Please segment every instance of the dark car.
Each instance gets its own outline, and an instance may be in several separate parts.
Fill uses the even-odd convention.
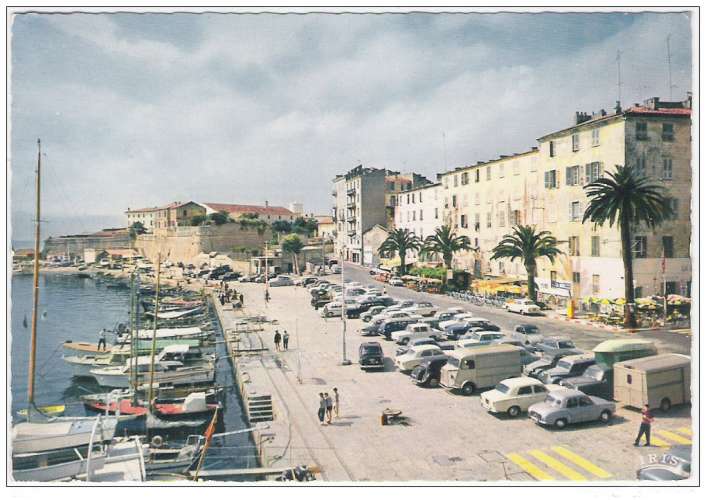
[[[198,272],[197,276],[200,277],[205,277],[210,274],[210,272],[207,268],[206,270],[202,270]]]
[[[411,379],[416,385],[424,387],[429,387],[438,385],[440,377],[441,368],[447,363],[447,359],[435,359],[431,360],[423,360],[418,366],[414,368],[410,374]]]
[[[240,278],[241,274],[237,272],[234,272],[230,271],[232,272],[227,272],[220,277],[221,281],[234,281]]]
[[[380,318],[366,326],[361,329],[361,335],[366,336],[372,336],[379,335],[381,326],[385,320],[385,318]]]
[[[561,359],[554,368],[540,372],[537,378],[546,384],[558,384],[561,380],[582,375],[588,368],[596,363],[592,355],[583,354],[579,355],[567,356]]]
[[[688,479],[691,474],[692,446],[674,446],[664,453],[660,455],[656,455],[650,462],[639,469],[636,474],[638,480],[659,481],[675,481]]]
[[[548,355],[553,355],[559,353],[570,351],[576,354],[576,346],[572,340],[566,337],[548,337],[533,345],[535,348]]]
[[[384,369],[384,355],[380,343],[376,342],[365,342],[359,346],[359,365],[362,370],[380,369]]]
[[[579,354],[583,351],[576,349],[575,352],[569,352],[557,353],[553,355],[543,355],[537,360],[527,365],[523,369],[523,374],[536,378],[539,374],[541,372],[548,369],[554,368],[559,361],[561,359],[566,356],[575,354]]]
[[[594,364],[588,368],[581,376],[566,378],[559,383],[565,387],[579,390],[588,395],[597,396],[606,399],[613,399],[613,368],[600,364]]]
[[[388,307],[397,304],[398,302],[397,300],[389,296],[385,295],[378,297],[379,301],[380,299],[381,305]]]
[[[384,306],[384,302],[383,302],[381,297],[369,297],[359,302],[359,308],[362,313],[368,311],[372,307],[380,305],[380,306]]]
[[[384,336],[386,340],[390,340],[392,333],[397,331],[404,330],[410,324],[417,321],[415,320],[396,319],[394,320],[388,320],[383,322],[380,327],[379,330],[380,335]]]
[[[479,321],[471,319],[463,322],[450,325],[444,330],[448,338],[452,340],[457,340],[473,328],[479,328],[483,331],[500,331],[500,327],[486,320]]]

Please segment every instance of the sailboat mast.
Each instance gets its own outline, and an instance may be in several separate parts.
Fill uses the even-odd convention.
[[[137,386],[135,376],[135,372],[133,369],[134,358],[136,355],[136,348],[135,343],[136,341],[134,333],[135,319],[135,304],[136,300],[135,293],[135,276],[133,271],[130,276],[130,322],[129,326],[130,330],[130,354],[128,366],[129,368],[130,383],[133,389],[133,400],[135,400],[137,395]]]
[[[29,411],[34,404],[35,369],[36,361],[37,326],[39,295],[39,261],[40,239],[40,213],[41,161],[41,143],[39,138],[37,142],[38,148],[36,179],[36,208],[34,258],[33,299],[29,367],[28,392],[28,405]],[[31,413],[32,412],[28,411],[28,420]]]
[[[157,331],[159,307],[160,278],[161,270],[161,253],[158,253],[156,284],[155,298],[154,319],[153,335],[152,340],[151,350],[150,373],[149,396],[149,403],[151,409],[153,405],[154,366],[156,345]]]

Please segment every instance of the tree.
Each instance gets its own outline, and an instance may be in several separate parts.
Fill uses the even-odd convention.
[[[190,221],[190,225],[193,226],[199,226],[205,223],[208,219],[209,218],[205,215],[199,214],[191,217]]]
[[[600,178],[583,187],[590,201],[584,213],[583,222],[590,221],[597,225],[602,226],[607,222],[611,228],[616,223],[620,230],[624,271],[624,290],[626,303],[624,321],[625,327],[634,327],[636,323],[634,316],[634,299],[632,237],[632,227],[641,224],[653,228],[671,217],[672,211],[665,196],[663,187],[638,174],[632,167],[616,166],[616,172],[607,172],[605,177]]]
[[[217,225],[222,225],[232,221],[228,212],[226,211],[221,211],[210,214],[209,218]]]
[[[557,246],[558,242],[554,236],[548,231],[537,232],[534,226],[524,225],[513,226],[513,233],[504,235],[502,240],[493,248],[491,260],[508,258],[512,261],[521,258],[528,275],[528,290],[530,299],[535,302],[537,298],[536,284],[535,280],[537,271],[537,258],[546,257],[553,263],[558,255],[564,253]]]
[[[454,254],[460,251],[472,249],[469,238],[465,236],[457,236],[449,226],[445,225],[436,229],[434,234],[427,237],[424,242],[423,253],[428,254],[436,254],[441,255],[444,265],[447,270],[451,269],[453,257]]]
[[[256,229],[259,235],[263,235],[269,226],[267,222],[259,219],[259,214],[255,213],[246,213],[240,215],[238,219],[239,224],[242,229]]]
[[[318,227],[318,223],[315,218],[311,218],[297,217],[292,224],[292,231],[299,234],[305,235],[308,237],[315,233]]]
[[[294,268],[296,273],[299,274],[298,256],[304,246],[303,242],[297,234],[291,234],[283,238],[281,246],[282,250],[292,255],[293,263]]]
[[[400,274],[403,275],[406,269],[406,255],[409,250],[420,250],[422,246],[421,240],[412,232],[407,229],[395,229],[390,232],[388,236],[383,242],[377,250],[382,256],[392,257],[396,252],[399,256],[400,260]]]
[[[271,223],[271,227],[274,232],[283,234],[292,232],[292,225],[290,221],[284,220],[277,220]]]
[[[136,221],[130,226],[129,231],[129,235],[131,240],[135,240],[137,236],[146,233],[146,229],[141,221]]]

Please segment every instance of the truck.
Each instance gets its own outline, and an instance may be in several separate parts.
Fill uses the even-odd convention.
[[[450,351],[447,363],[441,370],[440,385],[445,388],[452,391],[459,391],[464,395],[473,395],[478,388],[493,387],[504,379],[520,376],[522,371],[521,356],[521,349],[512,345],[499,344],[466,349],[461,349]]]
[[[691,366],[691,358],[685,355],[670,353],[645,357],[638,359],[619,362],[614,365],[614,399],[628,407],[639,408],[646,404],[666,412],[674,405],[691,403],[691,388],[690,384]]]

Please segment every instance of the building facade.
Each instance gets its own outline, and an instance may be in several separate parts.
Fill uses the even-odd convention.
[[[192,201],[186,202],[179,202],[177,201],[164,206],[135,209],[128,208],[126,212],[128,227],[138,222],[145,228],[147,232],[151,232],[155,229],[162,229],[172,227],[190,226],[192,217],[199,215],[206,215],[206,208],[197,203]]]
[[[421,186],[397,195],[397,208],[395,212],[395,227],[408,229],[422,239],[434,234],[435,230],[443,225],[442,194],[442,185],[437,183]],[[406,257],[406,261],[411,264],[419,260],[418,252],[410,251]]]
[[[634,280],[638,296],[667,293],[690,294],[691,282],[690,246],[691,166],[691,99],[683,102],[664,102],[654,98],[624,110],[618,105],[613,113],[600,112],[594,115],[578,112],[573,126],[542,136],[531,150],[459,168],[440,174],[436,207],[422,207],[400,196],[395,223],[427,237],[432,227],[423,227],[418,219],[420,210],[438,212],[442,217],[433,220],[434,224],[451,226],[459,234],[468,236],[475,250],[455,255],[454,267],[469,271],[478,277],[498,276],[527,278],[522,262],[490,261],[492,249],[516,224],[529,224],[550,232],[559,239],[564,254],[553,265],[545,258],[538,262],[538,283],[540,292],[561,301],[569,297],[619,298],[624,294],[623,269],[619,228],[606,225],[601,227],[581,223],[588,201],[583,186],[615,169],[616,165],[632,165],[642,173],[664,186],[675,213],[675,218],[653,230],[640,227],[633,229]]]
[[[279,220],[285,220],[293,223],[297,215],[287,208],[279,206],[272,206],[266,201],[264,206],[258,205],[227,204],[225,203],[212,203],[201,203],[198,204],[205,208],[206,214],[210,214],[218,212],[226,212],[236,221],[241,215],[250,214],[257,214],[260,219],[270,223]]]

